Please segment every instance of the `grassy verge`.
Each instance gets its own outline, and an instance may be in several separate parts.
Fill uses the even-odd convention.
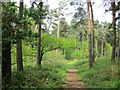
[[[83,81],[86,83],[85,88],[117,88],[118,86],[118,61],[114,62],[110,62],[112,61],[108,58],[104,58],[106,57],[102,58],[97,58],[94,64],[94,67],[90,69],[89,70],[88,64],[89,66],[88,59],[80,60],[76,60],[69,63],[68,66],[71,64],[73,68],[79,69],[78,70],[78,76],[81,77],[82,77]]]

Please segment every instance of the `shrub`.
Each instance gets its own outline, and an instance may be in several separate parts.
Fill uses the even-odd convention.
[[[60,51],[58,50],[56,54],[56,51],[51,51],[45,54],[44,59],[42,62],[42,66],[41,68],[36,66],[35,67],[33,62],[27,62],[25,61],[30,61],[31,59],[24,61],[25,66],[24,67],[24,71],[22,72],[18,72],[14,69],[16,69],[16,67],[12,67],[13,70],[12,75],[13,75],[12,77],[12,81],[10,85],[6,87],[13,88],[60,88],[62,87],[62,83],[65,81],[66,75],[66,69],[64,57]],[[25,53],[27,54],[23,54],[26,55],[30,55],[30,53]],[[24,50],[26,48],[25,46]],[[31,55],[30,57],[32,57]],[[14,56],[14,53],[13,54]]]
[[[71,57],[74,59],[81,59],[82,57],[82,52],[80,50],[76,50],[72,52]]]

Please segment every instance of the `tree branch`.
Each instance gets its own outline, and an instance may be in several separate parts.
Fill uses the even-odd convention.
[[[59,48],[58,47],[56,48],[50,49],[43,52],[42,51],[43,54],[49,51],[55,50]]]
[[[118,18],[115,18],[115,22],[120,19],[120,17],[116,17]],[[109,27],[109,29],[112,27],[113,23],[113,21]]]

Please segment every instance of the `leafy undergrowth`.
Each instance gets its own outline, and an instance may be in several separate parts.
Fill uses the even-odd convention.
[[[66,65],[67,68],[70,68],[79,69],[82,64],[83,66],[83,64],[88,62],[88,59],[83,59],[85,60],[69,60],[69,61]]]
[[[117,88],[118,86],[118,61],[112,63],[110,59],[109,58],[105,58],[106,57],[102,58],[97,58],[96,60],[93,68],[89,69],[88,59],[78,60],[73,61],[68,64],[69,67],[70,63],[74,68],[78,69],[78,77],[82,77],[82,79],[86,84],[85,83],[85,88]]]
[[[26,67],[24,70],[24,72],[14,72],[13,75],[13,82],[11,87],[16,88],[14,87],[19,88],[55,88],[59,87],[58,88],[62,87],[62,83],[64,82],[65,78],[66,69],[64,68],[62,64],[58,66],[57,65],[53,65],[50,63],[45,63],[47,64],[42,64],[44,65],[40,68],[41,67]]]
[[[30,58],[28,62],[28,60],[24,61],[24,71],[22,72],[17,72],[16,69],[16,65],[15,63],[13,67],[12,68],[13,72],[12,73],[12,81],[10,85],[6,87],[13,88],[62,88],[62,86],[66,78],[66,69],[67,71],[65,64],[66,60],[64,60],[64,58],[59,50],[58,52],[57,50],[57,54],[56,51],[53,51],[46,53],[44,56],[42,63],[42,67],[37,67],[35,64],[35,59],[34,61],[32,60],[34,62],[29,62],[30,60]]]

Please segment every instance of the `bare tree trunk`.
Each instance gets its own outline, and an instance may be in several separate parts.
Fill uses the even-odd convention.
[[[81,38],[81,50],[83,53],[83,42],[82,44],[83,40],[83,36],[84,36],[82,31]],[[83,60],[83,55],[82,58]]]
[[[3,41],[2,42],[2,83],[3,85],[7,85],[9,82],[11,78],[11,42],[5,41],[7,42]],[[9,38],[10,35],[8,34],[5,35]]]
[[[17,39],[17,50],[16,48],[17,52],[17,71],[23,71],[23,67],[22,54],[22,39]]]
[[[57,36],[59,39],[60,35],[60,17],[59,12],[60,12],[58,7],[58,25]]]
[[[119,38],[118,51],[118,57],[120,61],[120,20],[119,18],[118,25],[119,29],[118,34]],[[118,12],[118,17],[120,17],[120,9]]]
[[[39,23],[38,35],[39,35],[38,39],[37,40],[37,60],[36,64],[39,65],[41,65],[41,60],[42,62],[41,57],[41,23]]]
[[[81,52],[83,49],[83,44],[82,46],[83,38],[83,33],[82,31],[81,40]]]
[[[103,52],[104,44],[103,40],[101,40],[101,57],[103,57]]]
[[[116,10],[115,2],[111,2],[112,10],[112,14],[113,22],[112,20],[113,26],[113,36],[112,49],[112,54],[111,61],[115,61],[116,53],[116,23],[115,18],[116,14],[115,16],[116,11],[115,8]]]
[[[0,68],[2,68],[2,28],[0,31]],[[2,26],[2,13],[0,9],[0,19],[1,17],[0,22],[0,29]],[[0,81],[2,81],[2,72],[0,72]],[[0,89],[2,90],[2,82],[0,82]],[[3,4],[0,4],[0,8],[2,5]],[[2,70],[1,69],[1,71],[2,71]]]
[[[16,43],[17,47],[16,48],[17,58],[16,56],[17,62],[17,70],[19,71],[23,71],[23,67],[22,54],[22,38],[20,37],[18,37],[16,41],[17,45]],[[22,13],[23,9],[23,0],[20,0],[19,14],[19,20],[23,19],[22,18],[22,14],[23,15]]]
[[[2,41],[1,43],[0,41],[0,43],[2,46],[2,51],[1,52],[3,53],[0,53],[1,54],[3,55],[1,55],[0,56],[2,56],[2,58],[1,65],[2,65],[1,69],[2,75],[1,74],[0,76],[2,76],[2,81],[1,79],[2,85],[2,86],[5,86],[3,87],[2,88],[3,90],[8,88],[5,87],[6,85],[7,87],[7,84],[11,83],[11,41],[10,36],[11,38],[11,33],[12,29],[8,27],[8,26],[12,27],[10,23],[12,21],[6,21],[7,18],[3,15],[2,17],[2,13],[0,11],[0,18],[3,20],[0,20],[0,26],[2,26],[2,30],[6,29],[8,32],[2,32],[2,39],[1,37]],[[2,5],[1,3],[0,7]]]
[[[40,21],[39,23],[38,36],[39,34],[37,41],[37,59],[36,64],[39,66],[41,66],[42,59],[41,56],[42,58],[41,47],[41,29],[42,31],[41,26],[42,25]],[[41,12],[42,11],[43,3],[44,2],[40,2],[40,6],[39,11]],[[40,19],[42,19],[42,16],[40,16]]]
[[[89,43],[89,68],[92,68],[93,66],[93,46],[92,43],[93,45],[92,41],[92,37],[91,39],[92,34],[91,25],[91,17],[90,4],[92,2],[87,2],[87,6],[88,18],[88,29]]]
[[[91,18],[92,22],[91,20],[92,33],[92,38],[91,36],[92,40],[92,60],[94,63],[94,57],[95,59],[94,52],[95,45],[94,42],[94,23],[93,12],[92,5],[90,1],[91,14]]]

